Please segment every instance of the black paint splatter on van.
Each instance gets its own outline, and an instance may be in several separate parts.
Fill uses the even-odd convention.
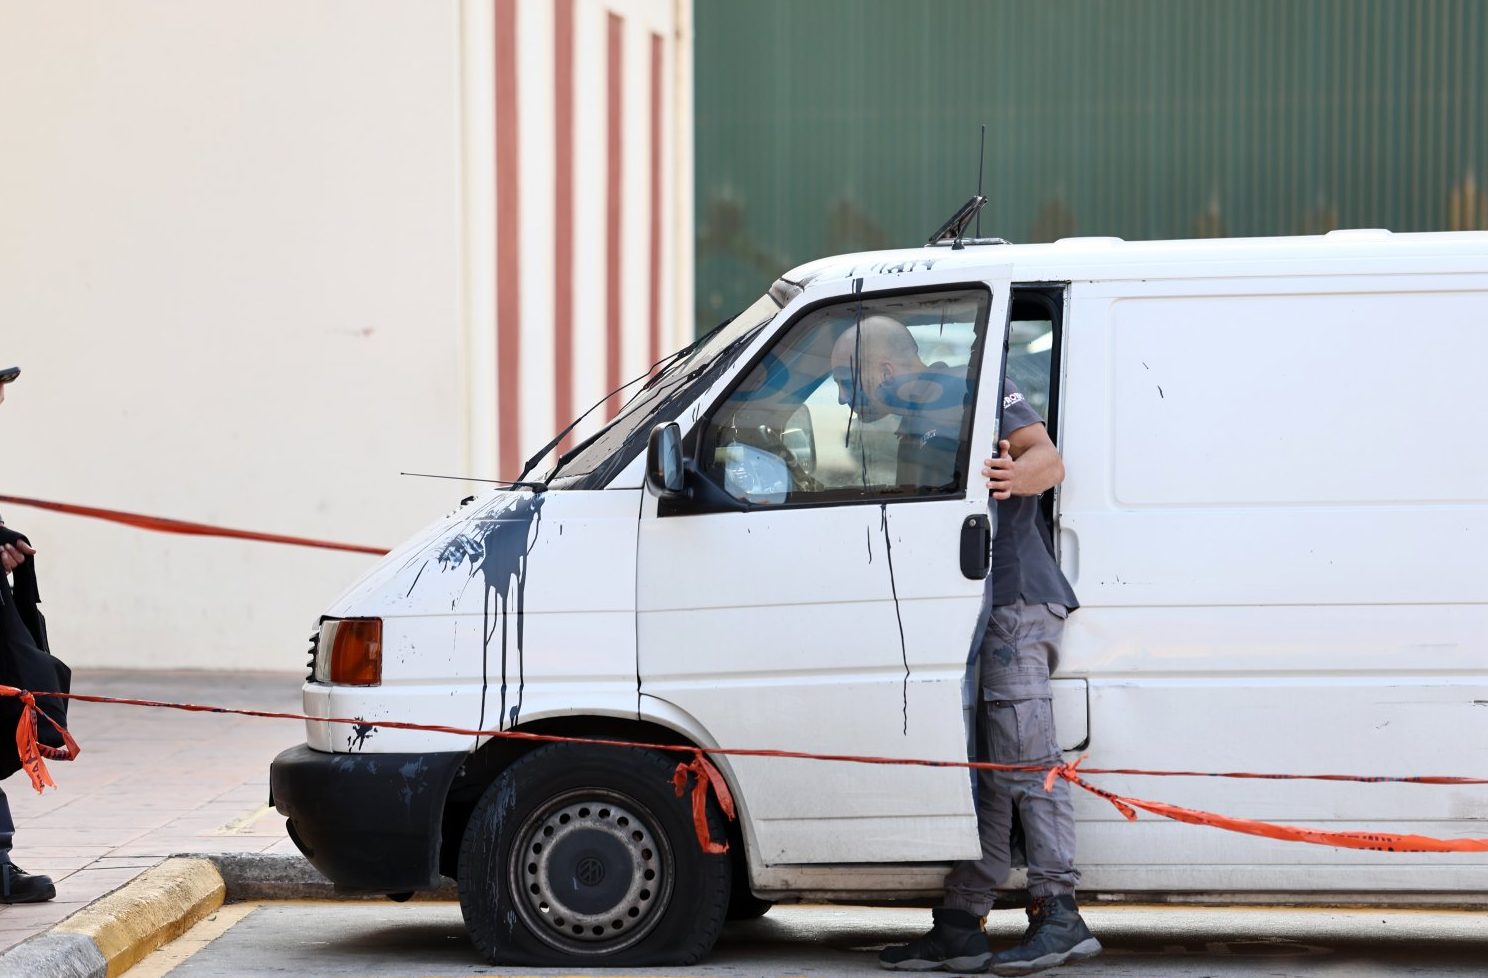
[[[892,550],[887,515],[887,503],[880,503],[881,512],[881,529],[884,538],[889,577],[899,634],[904,672],[902,691],[902,709],[903,735],[907,736],[907,688],[910,675],[910,671],[907,660],[907,649],[892,560]]]
[[[405,595],[405,599],[410,596],[414,588],[417,584],[422,575],[423,571],[427,568],[427,560],[426,560],[415,576],[413,581],[410,585],[408,592]]]
[[[376,725],[364,722],[359,722],[353,725],[353,730],[347,739],[348,751],[364,748],[366,740],[370,738],[377,730]]]
[[[514,494],[477,519],[463,533],[446,543],[438,555],[442,568],[452,568],[469,561],[471,577],[479,570],[484,578],[482,691],[480,726],[485,727],[487,695],[490,683],[489,654],[492,640],[499,629],[501,650],[500,725],[503,730],[515,726],[519,721],[525,685],[524,642],[525,591],[529,558],[540,534],[540,514],[545,498],[542,494]],[[509,625],[514,613],[517,682],[516,701],[508,708],[509,676]]]

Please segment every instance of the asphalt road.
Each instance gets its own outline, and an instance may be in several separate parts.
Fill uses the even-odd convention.
[[[415,902],[406,904],[282,903],[228,905],[181,939],[137,965],[126,978],[283,978],[290,975],[320,978],[452,978],[459,976],[582,975],[748,978],[884,975],[875,962],[878,948],[915,937],[928,925],[927,911],[813,906],[778,906],[760,920],[730,925],[714,953],[701,967],[645,970],[505,969],[481,963],[466,937],[457,905]],[[1274,910],[1247,908],[1159,908],[1122,906],[1087,908],[1086,917],[1107,949],[1099,958],[1050,972],[1066,978],[1258,978],[1301,976],[1462,976],[1488,974],[1488,911]],[[994,913],[988,928],[996,948],[1012,942],[1023,930],[1021,912]]]

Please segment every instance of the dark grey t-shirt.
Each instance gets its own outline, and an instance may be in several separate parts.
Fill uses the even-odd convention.
[[[955,466],[960,454],[962,428],[968,406],[966,371],[964,366],[952,368],[943,362],[935,362],[919,374],[911,376],[913,396],[903,395],[905,404],[915,407],[902,415],[897,433],[899,441],[897,476],[901,487],[914,487],[922,491],[956,489],[962,484],[962,475]]]
[[[1029,603],[1055,603],[1074,610],[1079,603],[1054,558],[1051,530],[1040,509],[1038,496],[1012,496],[996,503],[996,528],[989,579],[994,606],[1012,605],[1020,598]],[[1015,431],[1032,424],[1043,424],[1042,419],[1011,381],[1004,382],[1002,438],[1006,439]]]

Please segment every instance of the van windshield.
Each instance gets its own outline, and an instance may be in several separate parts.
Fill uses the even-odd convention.
[[[714,381],[778,312],[781,304],[768,292],[736,316],[723,323],[691,345],[677,352],[622,408],[616,417],[591,437],[559,458],[557,465],[545,476],[543,482],[565,481],[553,488],[589,489],[602,487],[640,452],[655,425],[672,421],[694,397]]]

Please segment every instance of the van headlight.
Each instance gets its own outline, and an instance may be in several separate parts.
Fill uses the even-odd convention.
[[[314,682],[341,685],[374,686],[380,684],[382,659],[382,620],[377,618],[357,618],[353,619],[325,619],[320,626],[313,677]]]

